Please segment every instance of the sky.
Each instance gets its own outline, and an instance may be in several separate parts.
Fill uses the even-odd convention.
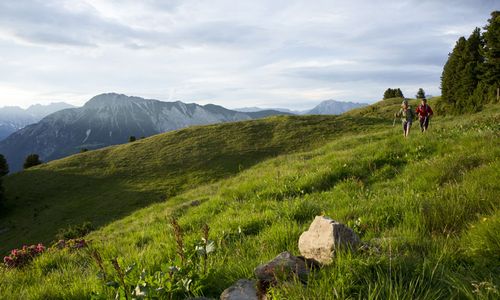
[[[232,108],[256,106],[270,108],[308,109],[326,99],[372,103],[380,99],[387,88],[401,88],[407,97],[413,97],[420,86],[429,94],[438,95],[442,68],[458,37],[470,35],[474,28],[484,26],[492,11],[500,8],[500,0],[439,1],[424,0],[377,1],[291,0],[198,0],[68,0],[0,0],[0,107],[9,105],[26,106],[61,101],[80,106],[98,93],[113,92],[168,101],[177,100],[202,104],[213,103]]]

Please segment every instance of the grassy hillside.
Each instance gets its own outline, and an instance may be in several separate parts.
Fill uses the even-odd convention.
[[[351,110],[345,113],[346,116],[359,117],[381,118],[386,119],[392,119],[395,112],[399,109],[402,102],[402,98],[391,98],[379,102],[374,105],[371,105]],[[410,107],[411,105],[414,110],[420,103],[420,101],[416,99],[408,99]],[[434,97],[428,100],[428,104],[433,107],[440,97]]]
[[[500,210],[500,106],[491,106],[480,114],[433,119],[430,132],[423,134],[415,130],[408,140],[402,139],[399,126],[393,128],[387,118],[367,118],[360,112],[339,118],[327,118],[317,123],[324,127],[326,121],[339,122],[349,128],[357,122],[374,123],[356,126],[354,131],[330,136],[322,141],[315,137],[315,147],[291,153],[300,142],[280,149],[290,152],[273,158],[276,152],[248,163],[241,172],[231,169],[216,181],[200,180],[198,186],[185,188],[166,201],[143,208],[88,235],[93,248],[98,249],[106,261],[117,256],[121,265],[138,264],[128,277],[139,278],[142,269],[151,272],[176,263],[175,240],[169,221],[170,216],[176,216],[185,234],[186,246],[199,239],[201,224],[208,223],[211,228],[210,238],[216,241],[216,251],[208,260],[209,271],[197,293],[213,297],[240,278],[253,278],[253,267],[286,250],[298,254],[297,240],[316,214],[324,214],[353,227],[367,245],[362,251],[338,256],[333,265],[320,269],[309,281],[308,285],[287,285],[271,289],[273,299],[438,299],[461,298],[497,299],[500,295]],[[20,270],[0,270],[0,298],[26,299],[87,298],[94,292],[110,296],[110,288],[105,288],[95,274],[98,270],[86,251],[52,251],[36,259],[32,265]],[[126,170],[126,166],[115,166],[114,173],[120,179],[114,190],[124,186],[129,193],[159,185],[167,177],[147,176],[147,172],[129,175]],[[37,174],[47,168],[77,174],[81,163],[96,163],[87,156],[77,156],[8,179],[8,188],[27,178],[42,180]],[[316,117],[302,118],[275,118],[264,121],[223,125],[229,127],[264,123],[321,120]],[[113,151],[140,147],[131,144],[90,154],[117,158]],[[394,111],[399,106],[395,101],[381,103],[374,110]],[[282,132],[284,137],[304,128],[292,125]],[[220,127],[192,128],[192,132]],[[161,141],[161,136],[140,142]],[[107,272],[112,273],[112,266],[106,262]],[[145,161],[149,169],[156,164]],[[62,197],[53,190],[54,197]],[[146,183],[153,178],[154,184]],[[68,197],[74,193],[66,191]]]
[[[285,153],[303,150],[322,144],[343,134],[364,130],[364,125],[382,123],[379,119],[369,118],[320,116],[284,116],[251,121],[190,128],[159,135],[127,144],[84,153],[48,163],[7,177],[5,183],[8,198],[7,211],[0,214],[0,254],[26,243],[47,242],[53,240],[58,229],[90,221],[97,227],[127,215],[136,210],[156,202],[162,202],[188,189],[233,175],[266,159]]]

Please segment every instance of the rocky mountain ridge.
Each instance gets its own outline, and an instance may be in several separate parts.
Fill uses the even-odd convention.
[[[130,136],[141,137],[146,137],[160,133],[196,125],[202,125],[247,120],[286,113],[274,111],[264,111],[244,113],[231,110],[212,104],[202,106],[194,103],[170,102],[134,97],[113,93],[108,93],[95,96],[82,107],[62,110],[49,115],[36,124],[29,125],[14,133],[0,143],[0,152],[6,156],[12,171],[20,170],[25,157],[32,153],[37,153],[44,162],[64,157],[79,152],[83,149],[96,149],[108,146],[127,142]]]

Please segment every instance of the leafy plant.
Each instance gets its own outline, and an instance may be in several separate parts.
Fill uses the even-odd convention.
[[[204,282],[209,274],[208,263],[209,254],[215,251],[215,245],[213,241],[209,240],[209,234],[210,228],[206,223],[202,227],[202,236],[201,241],[197,242],[193,245],[186,246],[182,230],[176,219],[172,218],[170,222],[176,242],[177,252],[176,250],[177,258],[170,262],[162,264],[159,269],[150,271],[143,269],[138,275],[132,271],[136,268],[137,263],[133,263],[124,270],[116,257],[110,260],[114,272],[110,274],[106,271],[103,259],[97,250],[92,250],[91,255],[99,269],[98,276],[102,281],[106,289],[112,288],[115,299],[134,299],[138,298],[149,299],[172,299],[184,296],[200,295],[203,288]],[[94,292],[94,299],[106,298],[104,295]]]
[[[349,220],[347,224],[351,228],[361,237],[363,237],[368,227],[366,223],[364,223],[362,219],[359,217],[355,220]]]

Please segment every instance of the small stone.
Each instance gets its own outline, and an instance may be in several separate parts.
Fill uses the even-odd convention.
[[[244,279],[239,279],[235,284],[223,291],[220,297],[221,300],[259,300],[258,293],[256,287],[256,281]]]
[[[199,200],[193,200],[195,201],[191,201],[189,205],[193,207],[199,206],[201,203],[201,201]]]
[[[264,282],[273,284],[278,282],[282,282],[288,280],[298,277],[302,282],[306,282],[311,268],[313,267],[313,263],[303,257],[297,257],[288,252],[283,252],[269,262],[261,265],[256,268],[254,273],[259,280]]]
[[[317,216],[311,224],[308,231],[306,231],[300,236],[298,245],[301,255],[309,259],[313,259],[323,264],[328,264],[332,262],[335,252],[342,248],[346,249],[355,249],[360,242],[358,235],[350,228],[343,224],[337,222],[330,218],[322,216]]]

